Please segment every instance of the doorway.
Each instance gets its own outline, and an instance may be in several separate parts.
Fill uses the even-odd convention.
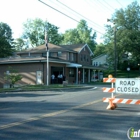
[[[54,74],[55,76],[55,78],[54,83],[57,84],[58,84],[58,75],[61,74],[63,75],[64,71],[63,73],[63,67],[56,67],[52,66],[51,69],[51,75]]]

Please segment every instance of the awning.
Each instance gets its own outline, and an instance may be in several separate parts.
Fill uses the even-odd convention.
[[[99,70],[105,70],[107,69],[103,67],[93,66],[83,66],[82,68],[88,69]]]
[[[71,63],[69,64],[67,64],[66,67],[75,67],[78,68],[83,66],[81,64]]]

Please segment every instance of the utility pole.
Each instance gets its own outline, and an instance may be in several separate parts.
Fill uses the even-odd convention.
[[[116,58],[117,60],[117,56],[116,43],[116,27],[114,22],[114,76],[116,79],[117,75],[117,61]]]
[[[117,53],[116,40],[116,29],[115,22],[112,23],[114,23],[114,76],[116,79],[117,75]],[[112,22],[110,19],[107,19],[107,22]]]
[[[45,38],[46,52],[46,59],[47,63],[46,72],[46,76],[47,74],[46,81],[48,87],[49,83],[49,54],[48,41],[48,25],[46,21],[46,23],[45,27],[46,25],[45,30]]]

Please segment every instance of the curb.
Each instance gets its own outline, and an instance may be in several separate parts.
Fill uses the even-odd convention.
[[[66,87],[62,88],[55,88],[41,89],[27,89],[29,90],[20,89],[20,88],[15,90],[7,91],[1,91],[0,93],[2,93],[7,92],[5,93],[10,92],[20,92],[33,91],[59,91],[59,90],[63,91],[68,90],[73,90],[71,91],[76,90],[90,89],[96,89],[96,87],[90,86],[85,86],[83,87],[78,87],[70,88]]]

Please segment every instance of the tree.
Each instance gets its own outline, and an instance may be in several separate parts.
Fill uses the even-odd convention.
[[[22,76],[19,74],[17,73],[19,72],[11,67],[8,68],[9,73],[7,74],[8,73],[4,73],[5,77],[4,75],[4,79],[10,82],[10,87],[14,87],[15,83],[22,79]]]
[[[59,44],[61,40],[61,36],[58,32],[58,27],[48,22],[47,23],[45,22],[42,20],[38,18],[37,18],[33,20],[32,19],[28,19],[23,25],[24,27],[24,31],[22,37],[22,39],[26,39],[26,40],[31,43],[29,44],[33,47],[35,47],[43,44],[45,43],[44,39],[45,41],[45,29],[46,23],[48,27],[48,39],[49,43],[51,43],[57,45]],[[26,46],[27,48],[27,45],[30,43],[27,43]]]
[[[106,51],[107,46],[101,43],[102,44],[96,45],[94,53],[94,56],[92,57],[95,57],[102,54],[107,54],[107,49]]]
[[[27,47],[27,42],[21,38],[16,38],[18,39],[15,39],[14,43],[15,49],[18,51],[20,51],[26,48],[24,47]]]
[[[106,26],[107,30],[107,32],[105,35],[105,43],[108,44],[108,53],[111,52],[112,54],[112,59],[114,54],[114,52],[113,54],[114,46],[114,28],[115,26],[117,30],[116,31],[116,37],[117,55],[117,62],[118,66],[120,66],[123,55],[127,53],[131,53],[133,57],[134,60],[134,57],[136,62],[140,61],[140,53],[139,55],[140,49],[140,11],[140,7],[136,1],[134,2],[133,2],[124,9],[125,10],[121,9],[117,10],[113,15],[111,19],[111,21],[115,23],[114,26],[114,27]],[[112,60],[114,60],[113,58]]]
[[[69,44],[74,44],[83,43],[87,43],[90,47],[92,51],[94,51],[96,43],[95,41],[96,37],[96,33],[94,33],[96,32],[92,33],[92,28],[88,28],[87,24],[85,20],[81,20],[77,26],[77,28],[68,30],[63,34],[63,39],[61,43],[62,44],[66,45]]]
[[[0,22],[0,58],[2,58],[12,55],[12,54],[14,51],[13,46],[14,48],[13,44],[12,31],[8,24]]]

